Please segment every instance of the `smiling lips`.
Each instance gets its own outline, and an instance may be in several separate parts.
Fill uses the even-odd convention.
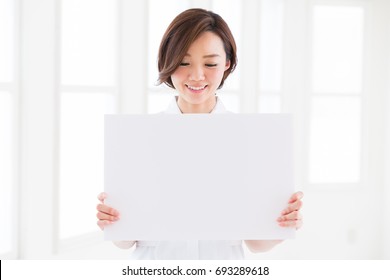
[[[195,86],[186,85],[187,88],[194,92],[200,92],[204,90],[207,86],[208,85],[198,86],[197,87]]]

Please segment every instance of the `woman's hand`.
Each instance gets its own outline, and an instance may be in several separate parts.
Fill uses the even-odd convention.
[[[303,222],[302,221],[302,216],[300,212],[301,206],[302,208],[302,203],[303,193],[299,191],[298,191],[291,196],[287,206],[281,213],[281,215],[277,220],[280,226],[285,227],[289,227],[293,228],[298,229],[302,226]]]
[[[303,194],[302,192],[295,192],[290,198],[287,207],[282,211],[281,215],[277,220],[280,226],[285,227],[289,227],[293,228],[298,229],[302,226],[302,216],[300,210],[302,206],[302,202]],[[268,251],[278,244],[284,240],[244,240],[247,246],[251,252],[256,253]]]
[[[115,209],[104,204],[104,200],[106,199],[107,195],[107,194],[103,192],[98,195],[98,198],[101,203],[99,203],[96,207],[98,211],[97,215],[96,215],[98,219],[97,224],[100,228],[102,230],[104,230],[104,227],[108,225],[112,224],[116,221],[119,220],[119,212]]]

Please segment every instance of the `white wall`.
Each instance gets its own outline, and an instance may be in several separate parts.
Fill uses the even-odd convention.
[[[375,172],[378,178],[373,181],[377,186],[371,184],[369,187],[378,187],[378,204],[374,203],[369,204],[368,206],[380,210],[379,215],[379,229],[382,233],[378,237],[381,241],[380,245],[381,251],[380,256],[386,259],[390,259],[390,165],[390,116],[389,112],[390,106],[390,98],[389,100],[390,86],[389,80],[390,74],[390,22],[388,16],[390,12],[390,2],[385,0],[375,0],[372,5],[371,14],[375,20],[375,24],[371,25],[370,33],[373,35],[367,48],[372,48],[373,52],[370,66],[365,70],[370,72],[370,77],[372,85],[372,91],[369,96],[373,95],[373,98],[367,99],[371,107],[369,114],[377,120],[369,124],[371,128],[369,131],[374,133],[370,145],[377,148],[373,149],[377,155],[371,155],[372,160],[371,172]],[[367,217],[367,219],[376,219],[376,217]]]
[[[384,150],[385,158],[385,167],[384,190],[384,194],[383,198],[384,202],[384,221],[383,219],[384,227],[384,253],[383,257],[386,259],[390,259],[390,70],[388,70],[387,75],[387,89],[385,93],[386,114],[385,119],[386,119],[385,124],[386,122],[385,130],[386,134],[385,135],[385,152]],[[390,37],[390,23],[387,23],[387,29]],[[388,65],[390,65],[390,58],[387,59]],[[390,6],[386,11],[390,12]],[[387,67],[390,69],[390,66]]]
[[[370,11],[372,17],[376,20],[370,27],[371,38],[366,48],[372,48],[372,57],[366,71],[369,72],[369,76],[371,81],[369,94],[366,102],[370,104],[370,109],[367,113],[372,117],[371,121],[368,125],[370,126],[369,133],[371,136],[370,146],[374,147],[374,154],[370,154],[371,162],[369,170],[372,174],[377,174],[367,187],[378,189],[377,200],[366,206],[378,209],[379,218],[367,216],[367,219],[377,219],[380,221],[378,230],[381,230],[381,235],[376,237],[381,240],[380,246],[381,250],[380,256],[389,259],[388,249],[383,245],[389,242],[389,206],[390,201],[389,192],[389,153],[388,155],[389,140],[388,133],[389,123],[388,112],[390,107],[388,101],[389,88],[390,58],[390,24],[389,19],[390,5],[389,1],[383,0],[377,0],[372,3]]]
[[[385,171],[384,196],[384,204],[385,206],[383,223],[384,221],[384,256],[382,256],[386,259],[390,259],[390,100],[389,95],[390,97],[390,91],[388,91],[386,103],[387,105],[386,128],[386,136],[385,141],[386,139],[385,158],[386,158],[385,165]],[[390,81],[390,76],[389,79]]]

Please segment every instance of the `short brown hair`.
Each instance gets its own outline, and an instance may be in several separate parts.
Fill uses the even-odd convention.
[[[219,36],[223,43],[226,56],[226,60],[230,60],[230,67],[225,71],[221,82],[218,88],[219,90],[223,85],[225,80],[235,68],[237,63],[236,50],[236,46],[234,38],[226,22],[218,14],[202,9],[195,8],[193,9],[189,9],[179,14],[171,23],[167,29],[160,44],[158,56],[159,84],[164,83],[170,87],[174,88],[171,78],[171,76],[179,66],[187,52],[190,46],[203,32],[210,31]]]

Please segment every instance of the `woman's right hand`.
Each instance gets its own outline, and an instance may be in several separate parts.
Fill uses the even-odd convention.
[[[106,200],[107,194],[103,192],[98,195],[98,198],[100,202],[97,206],[98,213],[96,215],[98,219],[97,224],[100,228],[102,230],[104,230],[104,227],[108,225],[112,224],[116,221],[119,220],[119,212],[115,209],[104,204],[105,198]]]

